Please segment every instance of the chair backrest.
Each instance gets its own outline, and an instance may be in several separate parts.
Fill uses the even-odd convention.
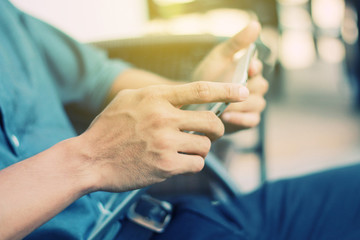
[[[221,39],[218,38],[211,35],[188,35],[180,36],[168,35],[164,36],[152,36],[136,38],[124,39],[107,41],[92,43],[96,46],[107,50],[110,58],[119,58],[131,63],[135,66],[158,74],[165,77],[175,80],[183,80],[190,79],[190,75],[192,71],[201,60]]]

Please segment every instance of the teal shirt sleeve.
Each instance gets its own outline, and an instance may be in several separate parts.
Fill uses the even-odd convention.
[[[96,48],[92,46],[80,43],[73,39],[69,36],[57,29],[33,17],[23,13],[23,20],[38,47],[39,50],[46,62],[49,72],[51,81],[54,81],[60,97],[64,104],[71,103],[75,103],[82,108],[96,113],[100,108],[115,78],[123,71],[129,68],[130,65],[120,60],[109,59],[105,51]]]

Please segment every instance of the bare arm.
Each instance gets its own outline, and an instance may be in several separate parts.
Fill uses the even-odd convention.
[[[224,132],[224,126],[214,113],[184,111],[178,108],[182,105],[211,102],[235,102],[244,101],[248,96],[248,91],[240,85],[205,82],[176,85],[168,80],[153,74],[135,69],[130,69],[117,78],[106,101],[113,100],[94,121],[86,132],[79,136],[61,142],[43,152],[0,171],[0,239],[20,239],[53,217],[77,199],[87,193],[100,190],[109,191],[124,191],[138,188],[162,181],[176,174],[199,172],[204,167],[204,159],[210,148],[211,141],[221,136]],[[206,78],[205,64],[196,75],[196,80],[211,80]],[[217,63],[216,54],[212,54],[205,63]],[[188,131],[204,132],[204,136],[185,133]],[[230,41],[230,45],[237,46]]]
[[[210,141],[220,137],[224,131],[222,123],[213,113],[205,112],[190,112],[179,109],[178,106],[187,104],[220,101],[236,102],[246,99],[248,93],[240,94],[240,85],[202,82],[176,86],[162,85],[146,87],[136,90],[123,90],[115,98],[94,121],[86,132],[79,136],[61,142],[41,153],[13,165],[0,171],[0,239],[21,239],[42,224],[50,219],[77,199],[87,193],[100,190],[120,192],[143,187],[166,179],[174,175],[186,173],[192,173],[200,171],[204,165],[204,159],[210,148]],[[204,136],[190,134],[183,131],[195,131],[204,133]]]
[[[13,165],[0,171],[0,194],[1,198],[0,205],[0,239],[21,239],[35,229],[58,213],[82,195],[92,190],[93,176],[87,175],[83,163],[85,159],[81,155],[78,151],[78,144],[76,139],[70,139],[57,144],[50,149],[30,158]]]
[[[121,73],[115,80],[105,101],[105,107],[121,90],[130,89],[136,89],[145,87],[153,85],[173,85],[182,84],[186,81],[173,81],[156,74],[144,70],[132,68]]]

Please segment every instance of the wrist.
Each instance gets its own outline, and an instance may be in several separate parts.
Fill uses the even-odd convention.
[[[72,184],[74,193],[80,197],[91,192],[99,190],[97,186],[98,180],[98,176],[94,167],[91,163],[91,158],[89,154],[84,150],[85,146],[82,141],[83,140],[79,137],[80,136],[65,140],[57,144],[55,147],[58,148],[62,157],[60,158],[61,162],[59,167],[62,171],[65,178],[63,179],[68,179],[69,184]]]
[[[40,153],[10,166],[0,171],[0,194],[2,198],[0,206],[1,217],[0,218],[0,226],[6,226],[0,230],[0,235],[11,238],[22,238],[26,235],[46,222],[79,198],[90,192],[95,191],[96,175],[92,173],[90,166],[86,160],[86,155],[81,153],[81,146],[77,137],[63,141]]]

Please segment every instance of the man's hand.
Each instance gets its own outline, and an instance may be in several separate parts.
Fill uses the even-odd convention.
[[[205,82],[197,82],[188,84],[174,86],[160,85],[134,90],[123,90],[115,98],[94,121],[86,132],[79,136],[79,140],[82,147],[82,153],[97,179],[95,190],[124,191],[143,187],[163,180],[177,174],[200,172],[204,165],[204,159],[210,148],[211,142],[224,134],[224,127],[221,121],[214,113],[206,111],[187,111],[179,109],[182,105],[215,102],[239,102],[245,100],[249,93],[247,88],[238,84]],[[194,131],[205,134],[203,136],[186,133],[186,131]]]
[[[259,23],[255,22],[251,22],[245,29],[237,34],[233,37],[215,47],[203,61],[199,65],[193,75],[193,81],[231,82],[232,80],[236,64],[234,60],[234,54],[242,49],[246,48],[257,39],[261,29]],[[260,61],[256,59],[253,59],[250,65],[249,72],[249,79],[247,83],[250,93],[248,100],[244,102],[230,104],[221,117],[226,127],[225,129],[227,133],[256,126],[260,121],[260,113],[264,110],[266,103],[264,96],[268,89],[268,82],[261,76],[262,69],[262,65]]]
[[[264,97],[268,89],[268,82],[263,78],[261,74],[262,68],[262,64],[259,60],[255,59],[251,63],[249,70],[249,79],[247,82],[247,86],[250,92],[250,95],[246,101],[240,103],[234,103],[230,104],[221,117],[226,127],[226,133],[231,133],[236,131],[253,127],[257,126],[261,120],[260,116],[262,111],[266,108],[266,101]]]

